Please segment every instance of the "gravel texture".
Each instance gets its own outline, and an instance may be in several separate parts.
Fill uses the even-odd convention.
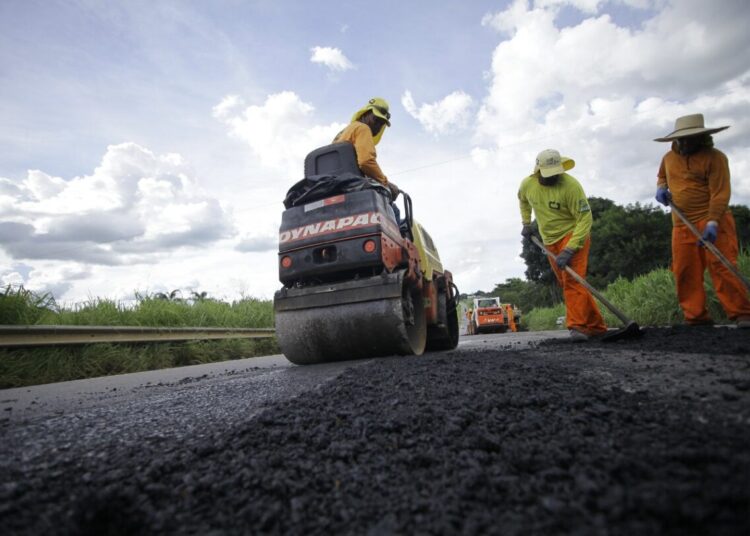
[[[548,341],[520,351],[499,341],[496,348],[461,347],[453,352],[416,357],[379,359],[352,367],[323,383],[310,380],[317,367],[295,367],[274,373],[262,389],[274,391],[273,381],[296,385],[285,398],[268,396],[257,406],[248,404],[257,375],[237,375],[222,381],[182,383],[173,390],[158,389],[136,400],[27,422],[5,421],[0,432],[0,526],[5,534],[241,534],[254,533],[327,534],[750,534],[750,332],[731,329],[649,329],[642,339],[609,344]]]

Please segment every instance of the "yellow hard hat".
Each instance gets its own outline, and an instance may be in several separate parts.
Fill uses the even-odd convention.
[[[381,130],[373,137],[376,145],[380,140],[385,129],[385,125],[391,126],[390,119],[391,115],[389,111],[389,104],[385,99],[378,97],[370,99],[367,104],[356,112],[352,117],[351,121],[353,122],[359,120],[361,116],[368,111],[372,111],[374,115],[384,120],[385,124]]]

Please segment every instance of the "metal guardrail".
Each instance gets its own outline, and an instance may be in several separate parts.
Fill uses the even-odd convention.
[[[0,326],[0,348],[104,343],[133,343],[246,338],[269,338],[275,336],[275,330],[271,328],[193,328],[176,328],[125,326],[14,325]]]

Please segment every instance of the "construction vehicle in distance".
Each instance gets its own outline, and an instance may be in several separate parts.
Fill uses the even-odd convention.
[[[504,333],[509,329],[514,332],[518,331],[520,323],[520,311],[511,304],[508,303],[502,304],[499,297],[484,297],[482,298],[474,298],[471,313],[468,317],[468,322],[467,333],[471,335],[476,334],[494,332]]]
[[[450,272],[444,269],[430,235],[413,218],[411,198],[402,192],[406,217],[399,223],[390,204],[390,191],[378,182],[364,177],[359,168],[353,145],[344,141],[313,150],[305,159],[305,178],[292,187],[287,195],[279,235],[279,279],[283,286],[274,296],[276,335],[283,354],[294,364],[309,364],[397,354],[420,355],[426,350],[447,350],[457,347],[459,334],[457,307],[458,293]]]

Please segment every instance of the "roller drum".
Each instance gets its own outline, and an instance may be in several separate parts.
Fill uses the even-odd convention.
[[[426,339],[425,315],[421,292],[404,281],[403,272],[375,277],[302,289],[285,289],[277,293],[275,300],[277,338],[284,355],[294,364],[310,364],[399,354],[404,355],[423,353]]]

